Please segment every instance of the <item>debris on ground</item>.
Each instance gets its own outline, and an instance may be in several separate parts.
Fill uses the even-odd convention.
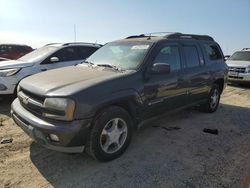
[[[205,128],[204,127],[203,132],[213,134],[218,135],[218,129],[211,129]]]
[[[6,137],[2,139],[0,143],[3,144],[12,143],[13,142],[13,138],[9,137]]]
[[[4,119],[1,118],[0,121],[0,127],[3,126]]]

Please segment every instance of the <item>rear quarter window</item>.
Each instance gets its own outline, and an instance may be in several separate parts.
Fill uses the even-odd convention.
[[[222,56],[222,55],[218,47],[219,46],[206,44],[205,46],[205,50],[210,60],[218,60],[223,59]]]

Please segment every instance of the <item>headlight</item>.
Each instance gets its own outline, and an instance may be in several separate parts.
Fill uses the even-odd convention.
[[[75,109],[75,103],[72,99],[58,98],[46,98],[44,102],[44,108],[45,112],[43,114],[44,117],[49,117],[47,118],[62,120],[69,121],[73,120],[73,117]]]
[[[20,85],[18,83],[17,90],[17,94],[21,89]]]
[[[250,73],[250,64],[246,69],[246,73]]]
[[[6,77],[14,75],[19,71],[22,69],[20,68],[12,68],[14,69],[10,69],[0,70],[0,77]]]

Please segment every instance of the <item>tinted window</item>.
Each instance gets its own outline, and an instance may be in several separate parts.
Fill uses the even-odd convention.
[[[13,46],[13,51],[20,53],[24,53],[25,51],[23,47],[17,46]]]
[[[215,60],[222,59],[222,55],[221,55],[220,51],[217,46],[213,45],[205,45],[205,48],[208,55],[210,59],[211,60]]]
[[[188,67],[194,67],[199,66],[200,62],[199,64],[199,57],[197,49],[195,46],[184,46],[184,52],[186,60],[187,66]]]
[[[12,47],[7,45],[1,45],[0,49],[0,53],[8,53],[12,51]]]
[[[66,61],[78,60],[80,59],[77,52],[77,48],[73,47],[66,47],[68,48],[64,48],[60,50],[51,56],[52,57],[57,57],[59,58],[59,62]]]
[[[85,59],[95,52],[98,48],[94,47],[78,47],[79,51],[80,60],[81,59]]]
[[[163,47],[157,55],[154,61],[154,63],[163,63],[168,64],[170,65],[170,69],[171,71],[180,70],[181,65],[180,64],[180,58],[179,51],[178,47],[172,46],[165,46],[167,47]]]

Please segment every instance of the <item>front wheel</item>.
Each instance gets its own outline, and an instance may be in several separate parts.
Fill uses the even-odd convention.
[[[93,125],[86,149],[87,153],[94,157],[96,159],[100,161],[109,161],[114,159],[118,157],[125,151],[129,144],[131,139],[132,133],[132,121],[127,111],[122,108],[115,106],[113,106],[106,109],[99,113],[93,123]]]
[[[214,84],[212,87],[212,88],[208,96],[207,102],[204,104],[203,104],[200,106],[202,111],[206,112],[211,113],[216,111],[219,105],[220,99],[220,97],[221,93],[218,85]]]

